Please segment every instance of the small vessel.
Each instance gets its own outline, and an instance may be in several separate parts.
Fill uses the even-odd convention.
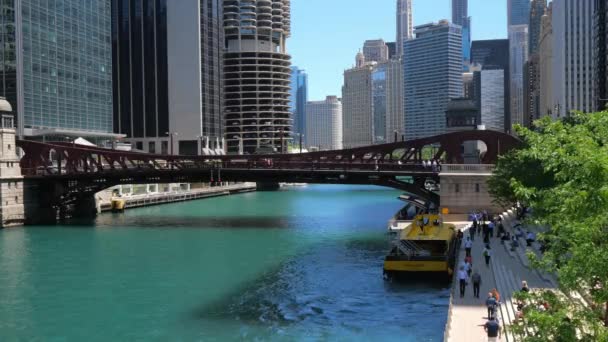
[[[423,214],[415,217],[411,224],[400,232],[393,242],[391,249],[384,262],[384,277],[391,278],[396,276],[421,275],[430,275],[444,277],[450,280],[454,271],[458,242],[455,225],[443,223],[441,216],[437,214]]]
[[[120,212],[124,211],[126,204],[126,200],[125,200],[121,198],[114,198],[111,200],[111,204],[112,212]]]

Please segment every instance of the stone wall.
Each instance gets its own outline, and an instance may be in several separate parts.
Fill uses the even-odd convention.
[[[442,173],[440,176],[441,191],[440,189],[441,207],[448,209],[450,214],[467,214],[475,210],[486,210],[493,213],[502,212],[502,208],[493,202],[493,199],[488,190],[487,181],[492,173]]]

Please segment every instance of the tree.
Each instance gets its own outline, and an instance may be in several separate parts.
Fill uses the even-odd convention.
[[[545,118],[536,122],[533,130],[517,127],[517,132],[524,143],[523,147],[499,159],[495,173],[489,182],[490,191],[501,204],[512,204],[519,201],[533,208],[533,220],[540,224],[550,227],[548,232],[541,235],[549,248],[535,265],[556,273],[561,287],[566,292],[580,290],[594,302],[604,304],[589,307],[587,312],[603,319],[608,328],[608,111],[590,114],[574,114],[566,119],[555,121]]]

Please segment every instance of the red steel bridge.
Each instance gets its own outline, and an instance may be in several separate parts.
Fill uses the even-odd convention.
[[[27,181],[37,183],[40,195],[46,197],[42,200],[55,208],[76,204],[86,198],[93,198],[94,193],[119,184],[179,183],[194,182],[237,182],[363,184],[379,185],[396,188],[438,204],[438,194],[427,190],[424,185],[429,178],[439,182],[439,168],[423,167],[423,149],[427,159],[433,159],[445,164],[463,164],[462,145],[468,141],[482,141],[488,147],[480,162],[484,164],[494,164],[500,154],[517,147],[520,143],[519,139],[504,133],[485,130],[473,130],[445,134],[428,138],[340,150],[293,154],[203,156],[162,155],[123,151],[63,143],[45,143],[20,139],[17,143],[24,153],[20,163],[23,175]],[[433,155],[429,157],[428,151],[432,151]]]

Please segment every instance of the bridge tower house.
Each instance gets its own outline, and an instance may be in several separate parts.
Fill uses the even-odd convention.
[[[22,225],[25,221],[24,198],[24,180],[21,172],[20,161],[17,154],[16,139],[16,133],[14,117],[10,103],[3,98],[0,98],[0,228]]]

